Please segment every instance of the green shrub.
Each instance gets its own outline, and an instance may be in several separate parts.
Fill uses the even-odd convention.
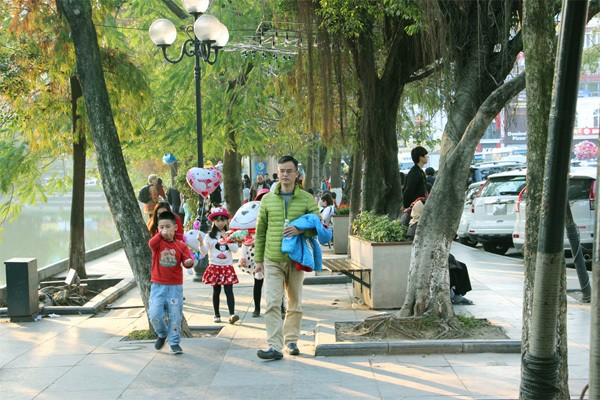
[[[352,223],[352,228],[353,234],[369,241],[376,242],[396,242],[407,241],[406,232],[406,228],[401,224],[399,220],[392,220],[386,215],[377,215],[372,211],[365,212],[362,212],[356,217]]]
[[[347,206],[340,206],[339,208],[335,209],[335,215],[349,215],[350,211],[350,208]]]

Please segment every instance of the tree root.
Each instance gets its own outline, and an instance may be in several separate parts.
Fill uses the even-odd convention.
[[[467,328],[464,327],[458,319],[445,320],[426,315],[422,316],[401,317],[397,315],[386,314],[367,317],[366,319],[345,331],[348,334],[360,337],[376,339],[383,339],[389,337],[400,338],[408,340],[429,339],[439,340],[465,337]]]
[[[98,292],[79,286],[74,286],[65,285],[61,286],[49,286],[42,288],[38,291],[38,299],[41,306],[82,306],[91,298],[98,294]]]

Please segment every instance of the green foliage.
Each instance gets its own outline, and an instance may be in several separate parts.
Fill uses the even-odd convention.
[[[377,215],[372,211],[364,211],[359,214],[352,223],[352,229],[354,234],[366,240],[374,242],[397,242],[406,241],[406,228],[401,224],[399,220],[392,220],[386,215]]]
[[[350,208],[347,206],[342,206],[340,207],[335,209],[335,215],[349,215],[350,211]]]
[[[474,329],[486,326],[491,325],[487,320],[483,319],[479,319],[472,316],[462,315],[464,314],[459,314],[458,313],[457,318],[462,325],[467,329]]]
[[[404,30],[409,34],[413,34],[417,32],[421,29],[420,22],[420,13],[419,2],[416,0],[321,0],[319,14],[323,19],[323,23],[331,33],[339,34],[347,38],[356,38],[360,35],[370,31],[379,23],[383,25],[382,21],[386,18],[397,18],[405,21]]]
[[[152,340],[157,339],[157,334],[154,332],[150,330],[133,330],[135,331],[131,331],[126,337],[126,340],[130,341],[145,340]]]

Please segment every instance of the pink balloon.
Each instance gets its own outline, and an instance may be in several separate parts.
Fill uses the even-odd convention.
[[[195,167],[188,170],[186,177],[187,182],[194,191],[206,199],[219,185],[222,179],[222,175],[220,171],[214,167],[206,168],[199,168]]]

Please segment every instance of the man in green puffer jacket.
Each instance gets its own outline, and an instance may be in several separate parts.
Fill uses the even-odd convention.
[[[298,162],[293,156],[283,156],[278,161],[279,182],[273,191],[265,195],[261,202],[256,227],[254,259],[256,264],[255,272],[265,272],[266,304],[265,320],[269,350],[259,350],[257,354],[259,358],[267,360],[277,360],[283,357],[281,350],[285,347],[285,351],[291,355],[299,355],[299,350],[297,346],[302,318],[301,300],[304,271],[296,269],[295,263],[281,250],[282,238],[286,236],[305,235],[309,237],[317,234],[314,229],[304,232],[292,226],[288,226],[290,222],[306,214],[313,213],[319,215],[318,207],[312,195],[299,187],[296,182],[299,176]],[[284,323],[280,312],[284,290],[287,289],[288,305]]]

